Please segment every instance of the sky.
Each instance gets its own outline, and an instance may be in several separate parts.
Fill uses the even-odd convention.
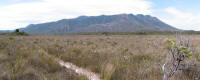
[[[74,18],[80,16],[84,15],[88,16],[109,15],[126,13],[129,14],[131,13],[136,15],[138,14],[151,15],[156,17],[168,24],[180,29],[189,30],[200,30],[200,0],[0,0],[0,30],[11,30],[23,27],[25,27],[30,24],[44,23],[47,22],[56,21],[62,19]]]

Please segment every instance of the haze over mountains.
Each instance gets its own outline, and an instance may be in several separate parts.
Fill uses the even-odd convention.
[[[21,29],[28,33],[33,34],[61,34],[70,33],[89,32],[128,32],[147,31],[174,31],[179,30],[163,22],[157,18],[149,15],[145,15],[139,14],[140,15],[126,14],[119,14],[117,15],[110,15],[92,16],[81,16],[77,18],[69,19],[65,19],[54,22],[43,23],[39,24],[32,24],[28,26],[25,28]]]

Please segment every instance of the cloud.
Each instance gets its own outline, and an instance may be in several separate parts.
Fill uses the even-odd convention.
[[[150,2],[143,0],[41,0],[43,1],[35,2],[23,3],[11,4],[13,5],[0,6],[0,12],[1,10],[0,16],[0,20],[1,24],[0,25],[0,29],[13,29],[21,27],[24,27],[29,24],[34,23],[41,23],[46,22],[53,21],[65,18],[71,18],[76,17],[82,15],[87,15],[92,16],[105,14],[109,15],[114,14],[126,13],[141,14],[150,14],[152,13],[151,6],[151,2]]]
[[[200,30],[200,15],[199,15],[196,13],[185,12],[177,9],[173,7],[169,7],[164,10],[164,11],[168,13],[165,18],[161,19],[163,20],[169,24],[181,29],[190,30]]]

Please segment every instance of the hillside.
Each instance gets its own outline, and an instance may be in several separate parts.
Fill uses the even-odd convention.
[[[32,24],[23,29],[25,32],[33,34],[57,34],[70,33],[89,32],[128,32],[147,31],[172,31],[179,30],[163,22],[157,18],[149,15],[144,15],[138,14],[140,15],[126,14],[120,14],[118,15],[110,15],[92,16],[81,16],[77,18],[71,19],[65,19],[54,22],[43,23],[39,24]]]

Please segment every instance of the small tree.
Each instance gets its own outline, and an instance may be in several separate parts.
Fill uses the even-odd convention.
[[[11,35],[16,35],[27,36],[29,34],[25,33],[27,32],[21,31],[18,29],[16,29],[15,32],[11,33]]]
[[[183,66],[185,65],[184,61],[186,57],[187,58],[192,55],[191,51],[189,51],[189,42],[190,44],[189,40],[182,40],[182,39],[179,41],[174,40],[170,39],[168,39],[167,38],[166,43],[168,43],[168,56],[165,62],[165,64],[163,64],[162,69],[164,73],[164,75],[163,80],[168,80],[179,70],[184,70],[180,67]]]
[[[16,29],[15,31],[16,33],[20,32],[19,29]]]

